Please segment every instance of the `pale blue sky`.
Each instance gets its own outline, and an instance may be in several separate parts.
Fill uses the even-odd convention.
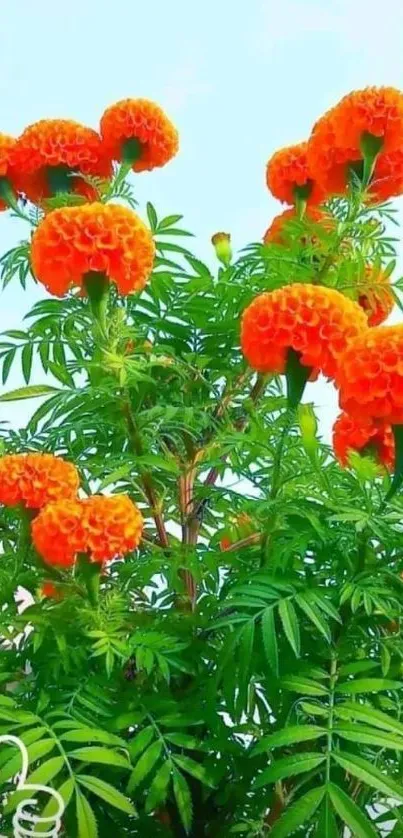
[[[195,3],[187,0],[156,0],[152,3],[123,0],[17,0],[3,0],[0,70],[1,131],[16,135],[28,124],[44,117],[71,117],[95,127],[105,106],[125,96],[144,96],[161,103],[178,127],[181,140],[180,154],[168,167],[136,178],[137,196],[142,206],[151,199],[161,213],[184,212],[187,227],[197,235],[196,248],[201,255],[208,256],[210,234],[220,229],[231,232],[235,248],[259,238],[279,208],[264,186],[265,161],[276,148],[305,138],[317,117],[349,90],[371,84],[389,84],[403,88],[403,6],[401,0],[210,0]],[[24,294],[17,284],[3,292],[0,307],[0,331],[17,325],[34,300],[44,293],[32,287]],[[24,235],[24,225],[0,215],[0,249],[2,253]],[[331,387],[319,386],[311,394],[320,404],[327,425],[335,405]],[[16,418],[16,408],[2,405],[0,418]],[[12,377],[11,386],[19,384],[18,376]]]

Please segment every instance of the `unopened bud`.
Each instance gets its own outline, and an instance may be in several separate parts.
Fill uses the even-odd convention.
[[[212,236],[211,240],[216,252],[216,255],[219,261],[226,267],[230,265],[232,257],[232,251],[230,241],[231,237],[229,233],[218,232]]]

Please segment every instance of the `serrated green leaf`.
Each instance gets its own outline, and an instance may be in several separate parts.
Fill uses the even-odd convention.
[[[305,599],[303,595],[296,595],[295,600],[298,605],[308,618],[314,625],[327,642],[330,642],[331,638],[331,634],[329,626],[318,608],[312,603]]]
[[[333,752],[333,759],[347,772],[362,781],[366,784],[385,794],[389,797],[403,801],[403,786],[398,783],[388,775],[383,773],[370,762],[356,755],[345,752]]]
[[[284,813],[271,829],[270,834],[271,838],[286,838],[310,820],[319,806],[325,794],[325,787],[319,787],[309,791],[304,795],[294,802],[291,806],[286,809]]]
[[[115,766],[126,769],[130,769],[130,764],[127,757],[113,750],[99,746],[89,746],[73,750],[69,752],[69,757],[85,762],[98,763]]]
[[[203,765],[184,755],[174,755],[173,760],[182,770],[196,778],[202,783],[213,788],[215,787],[215,783],[209,775],[206,769]]]
[[[25,382],[28,384],[30,379],[32,367],[33,351],[33,343],[27,343],[24,347],[22,351],[21,358],[22,369]]]
[[[334,713],[342,718],[353,718],[378,728],[395,733],[403,737],[403,723],[400,722],[382,711],[374,708],[368,704],[361,704],[357,702],[343,702],[343,704],[335,704]]]
[[[252,785],[253,790],[273,783],[291,776],[311,771],[324,762],[325,758],[325,754],[305,752],[300,754],[299,753],[279,759],[274,762],[260,774],[257,776]]]
[[[332,805],[329,796],[327,794],[321,806],[318,820],[313,838],[340,838],[340,835]]]
[[[300,653],[300,634],[299,625],[295,609],[291,602],[291,601],[285,599],[280,601],[278,608],[280,617],[283,627],[286,636],[296,656],[299,657]]]
[[[37,785],[47,785],[62,769],[64,765],[64,759],[61,755],[50,759],[43,763],[28,776],[26,782],[28,784]],[[23,790],[16,792],[9,797],[5,806],[4,807],[4,811],[6,814],[15,810],[19,802],[25,800],[27,796],[27,792]]]
[[[173,767],[171,760],[167,759],[156,773],[149,790],[146,800],[145,811],[148,813],[152,812],[155,808],[165,801],[168,793]]]
[[[263,612],[261,620],[261,628],[264,650],[268,663],[274,673],[277,677],[279,672],[278,657],[278,647],[277,642],[275,621],[273,608],[269,607]]]
[[[403,738],[390,733],[380,732],[379,729],[370,728],[363,725],[355,724],[357,725],[334,725],[333,730],[336,734],[350,741],[360,744],[368,744],[377,746],[380,748],[388,748],[398,750],[403,750]]]
[[[191,827],[193,815],[193,808],[191,795],[189,787],[183,775],[178,771],[174,769],[173,778],[173,789],[176,802],[182,823],[186,833],[189,833]]]
[[[281,684],[283,688],[303,695],[316,696],[320,696],[327,695],[328,691],[323,685],[311,679],[296,675],[294,676],[289,675],[281,677]]]
[[[283,747],[305,741],[313,740],[327,734],[327,729],[318,727],[313,725],[291,725],[281,730],[262,738],[253,748],[250,752],[250,756],[254,757],[259,754],[267,752],[278,747]]]
[[[137,758],[145,749],[151,742],[155,736],[155,730],[153,725],[149,725],[141,730],[129,743],[128,746],[129,753],[133,763],[135,762]]]
[[[158,224],[158,219],[156,211],[154,207],[151,202],[147,202],[146,208],[148,220],[150,225],[151,231],[154,232],[157,230]]]
[[[78,838],[97,838],[98,834],[97,821],[93,809],[85,796],[77,788],[76,797],[76,810],[78,830]]]
[[[99,778],[91,775],[83,774],[78,774],[77,780],[81,786],[83,786],[91,792],[112,806],[129,815],[136,816],[136,809],[128,798],[110,784]]]
[[[0,396],[0,402],[23,400],[33,398],[41,397],[62,391],[60,389],[47,385],[32,385],[25,387],[16,389]]]
[[[377,838],[377,833],[366,815],[357,805],[354,801],[351,796],[347,795],[342,789],[332,783],[328,785],[329,795],[334,808],[339,816],[357,838]]]
[[[56,744],[53,739],[46,739],[34,743],[28,746],[27,750],[28,752],[29,765],[52,751]],[[16,774],[21,770],[21,755],[19,751],[10,758],[0,770],[0,783],[4,783]]]
[[[372,692],[377,692],[389,690],[400,690],[403,686],[403,682],[389,680],[382,678],[358,678],[351,681],[336,684],[335,692],[346,694],[362,694]]]
[[[131,774],[128,784],[128,792],[132,793],[137,786],[142,782],[155,766],[161,754],[163,743],[159,738],[149,746],[141,756]]]

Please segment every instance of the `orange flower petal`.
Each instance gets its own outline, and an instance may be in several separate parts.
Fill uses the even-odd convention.
[[[122,161],[122,145],[126,140],[135,139],[140,143],[141,151],[140,157],[133,163],[132,168],[137,172],[148,170],[163,166],[171,160],[177,153],[179,144],[177,130],[159,106],[151,101],[144,99],[125,99],[114,104],[105,111],[101,119],[100,129],[106,151],[110,159]]]

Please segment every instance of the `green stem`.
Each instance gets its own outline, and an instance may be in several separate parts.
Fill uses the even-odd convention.
[[[98,272],[88,272],[84,277],[83,284],[88,296],[90,306],[94,321],[98,327],[102,337],[105,341],[108,336],[108,331],[107,316],[109,297],[109,282],[108,278],[105,274]]]
[[[395,443],[395,465],[392,483],[388,492],[387,493],[381,508],[383,509],[386,503],[389,502],[400,488],[403,482],[403,425],[391,425]]]
[[[23,566],[31,543],[31,522],[33,518],[33,514],[32,510],[28,510],[22,503],[20,506],[20,520],[19,533],[16,547],[15,566],[15,574],[16,576]]]
[[[329,699],[329,714],[327,728],[327,743],[326,766],[326,783],[330,783],[331,764],[331,760],[333,741],[333,727],[334,715],[335,693],[335,688],[337,680],[337,658],[334,652],[332,654],[330,670]]]
[[[86,554],[79,554],[77,561],[80,573],[85,583],[87,590],[89,601],[94,608],[98,608],[99,602],[100,580],[102,565],[98,562],[91,562]]]

